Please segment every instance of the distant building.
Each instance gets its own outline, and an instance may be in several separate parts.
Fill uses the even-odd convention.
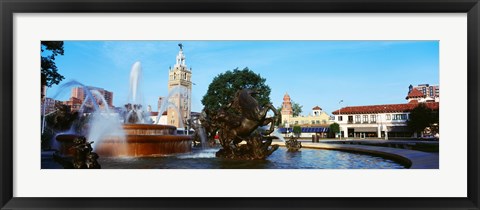
[[[163,103],[164,98],[163,97],[159,97],[158,100],[157,107],[157,111],[160,111],[161,107]]]
[[[293,109],[291,99],[287,92],[284,94],[281,113],[281,118],[282,120],[281,125],[280,132],[285,134],[287,133],[291,133],[293,126],[300,126],[302,130],[302,133],[300,137],[310,137],[314,134],[320,134],[320,136],[325,137],[329,126],[331,117],[318,106],[313,107],[310,114],[306,116],[293,116]]]
[[[281,115],[282,117],[282,124],[291,126],[298,125],[306,127],[323,126],[328,126],[331,117],[318,106],[313,107],[311,113],[306,116],[293,116],[293,110],[290,96],[286,92],[283,99]]]
[[[416,100],[419,102],[430,102],[434,101],[435,102],[439,102],[440,93],[439,92],[439,85],[419,84],[420,85],[413,87],[415,86],[411,85],[410,84],[408,93],[407,100]]]
[[[72,111],[78,111],[81,107],[86,98],[85,92],[82,87],[74,87],[71,91],[71,96],[69,100],[64,102],[64,104],[68,105]],[[90,86],[86,87],[91,91],[98,91],[99,94],[102,95],[105,100],[106,104],[109,108],[113,108],[113,92],[108,91],[102,88]],[[94,93],[93,97],[96,99],[96,102],[99,106],[101,108],[105,107],[104,101],[98,98],[97,98]],[[88,107],[93,107],[93,104],[91,102],[87,101],[84,105]]]
[[[179,44],[180,49],[178,54],[176,58],[176,63],[173,69],[170,67],[169,71],[168,89],[170,93],[175,87],[178,91],[168,99],[170,103],[175,107],[169,106],[167,113],[168,117],[167,124],[176,126],[177,128],[185,126],[186,122],[192,117],[190,116],[191,110],[191,93],[192,89],[191,74],[192,76],[191,67],[189,70],[185,62],[185,56],[183,53],[183,45]]]
[[[52,98],[45,97],[44,100],[44,104],[43,104],[45,111],[45,115],[46,115],[53,112],[57,110],[57,105],[63,104],[62,103],[62,101],[56,100]],[[43,114],[43,109],[42,112]]]
[[[75,97],[71,97],[69,100],[64,102],[65,105],[69,106],[71,111],[79,111],[83,102],[84,101]]]
[[[380,138],[384,139],[395,138],[405,138],[416,137],[416,134],[407,127],[407,122],[410,117],[410,112],[421,103],[425,104],[429,108],[435,111],[439,111],[439,103],[424,94],[419,90],[410,85],[407,97],[408,103],[402,104],[366,105],[368,106],[351,106],[342,108],[333,112],[335,116],[335,122],[339,124],[342,137],[355,138]],[[436,89],[432,88],[435,92]],[[438,95],[436,97],[438,100]]]

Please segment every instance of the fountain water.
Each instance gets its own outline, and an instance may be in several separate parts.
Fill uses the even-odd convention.
[[[143,109],[141,102],[140,90],[142,69],[140,62],[136,62],[132,67],[130,75],[130,83],[129,104],[126,105],[126,110],[124,110],[124,124],[122,127],[126,135],[126,142],[122,143],[121,140],[114,137],[108,137],[103,140],[96,152],[101,156],[152,156],[168,154],[189,152],[191,149],[191,137],[183,135],[176,135],[176,127],[168,125],[146,124],[150,122],[149,117]],[[124,144],[126,148],[122,150],[118,148],[118,144]]]
[[[176,135],[176,127],[168,125],[159,125],[145,124],[149,122],[149,117],[143,109],[140,92],[141,68],[140,62],[136,62],[132,67],[130,75],[130,91],[128,101],[132,103],[127,104],[126,108],[122,113],[123,117],[116,113],[111,113],[109,108],[106,105],[104,110],[99,109],[98,103],[93,96],[97,97],[103,104],[107,104],[102,95],[97,91],[91,91],[84,85],[78,82],[67,83],[64,88],[68,88],[74,85],[82,87],[85,92],[86,98],[90,99],[94,105],[94,111],[91,115],[88,123],[89,131],[86,135],[89,141],[94,141],[93,147],[95,152],[101,156],[136,156],[154,156],[168,154],[189,152],[191,149],[191,136]],[[56,139],[67,147],[77,135],[58,135]],[[63,155],[68,155],[68,152],[63,152]],[[122,117],[124,118],[122,126]]]
[[[162,103],[159,110],[157,118],[157,121],[154,123],[158,125],[160,118],[165,111],[170,107],[174,108],[174,109],[176,112],[177,116],[181,116],[180,110],[172,103],[171,104],[171,99],[178,97],[181,95],[185,95],[188,92],[186,88],[181,86],[175,86],[170,89],[166,98]],[[181,123],[183,123],[182,119],[178,121]]]
[[[78,112],[78,118],[72,125],[69,130],[58,133],[55,137],[56,141],[52,141],[54,148],[58,149],[62,155],[71,155],[72,151],[71,147],[73,144],[73,139],[79,136],[87,136],[89,141],[93,141],[92,147],[94,148],[101,143],[104,137],[109,136],[114,136],[119,139],[125,141],[125,136],[118,116],[116,113],[112,113],[108,107],[105,99],[101,93],[97,90],[91,90],[85,85],[77,81],[73,80],[64,84],[60,87],[58,92],[52,97],[55,98],[64,92],[74,87],[81,87],[85,95],[85,99],[82,103]],[[88,125],[89,123],[88,129],[84,130],[78,128],[80,119],[88,116],[89,120]],[[87,105],[91,105],[93,109],[92,113],[86,113]],[[103,109],[100,108],[98,101],[104,104]]]
[[[286,142],[285,138],[283,137],[279,129],[278,128],[274,130],[272,134],[273,135],[277,137],[277,138],[283,142]]]

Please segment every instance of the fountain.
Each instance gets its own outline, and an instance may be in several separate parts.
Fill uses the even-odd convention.
[[[88,140],[95,142],[92,147],[95,152],[101,157],[133,157],[156,156],[178,153],[183,153],[191,151],[192,136],[183,135],[177,135],[176,127],[168,125],[148,124],[149,117],[146,113],[141,104],[141,98],[139,94],[139,88],[141,76],[141,66],[140,62],[136,62],[132,67],[130,77],[130,87],[129,100],[120,116],[109,111],[108,107],[103,111],[99,109],[97,104],[95,112],[93,113],[89,122],[89,130],[86,135]],[[73,144],[73,140],[83,134],[65,134],[56,136],[56,140],[61,143],[60,154],[66,156],[71,156],[72,152],[71,148]],[[92,96],[87,98],[96,104],[94,96],[103,101],[102,96],[91,91],[83,85],[79,83],[74,84],[82,86],[87,96]],[[123,126],[120,121],[124,122]]]
[[[378,157],[349,152],[348,148],[336,150],[329,145],[323,145],[324,148],[314,148],[310,145],[306,144],[302,152],[286,152],[290,151],[298,151],[302,146],[298,139],[293,137],[286,141],[280,132],[273,127],[278,120],[279,113],[272,104],[259,105],[255,97],[256,91],[249,89],[238,89],[235,94],[227,95],[230,101],[214,111],[205,108],[200,115],[196,115],[187,121],[178,120],[178,128],[183,130],[187,126],[195,130],[195,136],[177,135],[177,127],[159,124],[163,112],[167,110],[175,112],[175,116],[182,116],[181,109],[169,100],[179,96],[190,97],[188,90],[180,86],[169,86],[169,92],[162,104],[156,121],[152,122],[142,105],[141,84],[142,65],[137,61],[131,68],[130,77],[130,88],[128,100],[120,113],[112,112],[107,105],[102,110],[97,102],[106,104],[102,94],[78,82],[73,81],[64,85],[65,89],[74,85],[82,87],[86,97],[81,106],[79,116],[88,115],[87,129],[80,132],[74,129],[56,136],[59,152],[53,155],[55,165],[42,156],[42,168],[57,168],[59,163],[65,168],[144,169],[148,168],[167,169],[179,168],[192,169],[226,169],[243,168],[247,169],[339,168],[402,168],[409,167],[408,163]],[[184,64],[184,58],[181,52],[177,58],[177,65]],[[286,147],[280,147],[272,143],[273,139],[279,139]],[[83,112],[89,105],[94,112]],[[221,147],[211,145],[216,143],[217,135]],[[198,143],[203,147],[192,147],[192,143]],[[266,115],[273,112],[273,116]]]

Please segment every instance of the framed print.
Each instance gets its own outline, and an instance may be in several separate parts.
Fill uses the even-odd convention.
[[[1,1],[2,20],[1,151],[1,209],[48,209],[57,208],[114,209],[118,208],[139,209],[267,209],[276,208],[299,209],[354,209],[361,208],[432,209],[478,209],[478,114],[479,0],[455,1],[316,1],[259,1],[255,2],[187,1],[175,2],[158,0],[142,2],[120,1],[69,2],[61,1]]]

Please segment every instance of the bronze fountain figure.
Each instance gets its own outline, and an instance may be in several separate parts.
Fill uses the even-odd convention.
[[[248,89],[242,89],[237,91],[231,102],[227,105],[221,108],[215,113],[208,113],[201,116],[202,124],[210,134],[210,137],[218,131],[219,142],[222,147],[216,154],[217,157],[229,159],[245,159],[249,160],[258,159],[264,159],[278,149],[278,145],[271,145],[273,139],[278,137],[269,136],[274,130],[275,123],[278,119],[278,112],[273,105],[269,103],[261,107],[253,96],[258,92]],[[266,116],[269,111],[272,111],[274,115],[270,117]],[[268,129],[263,128],[270,125]]]

